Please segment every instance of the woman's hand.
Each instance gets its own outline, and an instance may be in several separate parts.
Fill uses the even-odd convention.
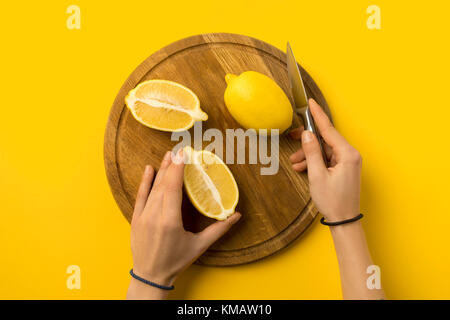
[[[319,105],[311,98],[309,101],[309,107],[319,131],[326,143],[325,148],[329,164],[329,168],[324,163],[319,143],[314,134],[307,130],[296,129],[290,132],[291,137],[295,139],[302,139],[302,149],[299,150],[290,157],[293,169],[297,171],[303,171],[308,167],[308,176],[310,187],[311,196],[318,209],[328,221],[333,222],[355,217],[359,214],[360,204],[360,179],[362,159],[358,151],[349,144],[337,131],[333,126],[325,113]]]
[[[193,233],[184,230],[182,221],[181,210],[184,163],[181,148],[177,155],[172,159],[171,152],[166,153],[155,179],[153,179],[155,172],[151,166],[146,167],[138,193],[131,225],[131,246],[134,265],[133,269],[135,274],[143,278],[161,285],[170,286],[179,274],[190,265],[212,244],[230,229],[232,225],[238,221],[241,215],[237,212],[224,221],[218,221],[209,226],[199,233]],[[166,291],[146,285],[132,278],[127,296],[130,299],[159,299],[167,297]]]
[[[314,134],[309,131],[298,129],[291,132],[291,137],[295,139],[302,139],[302,148],[291,156],[292,168],[297,171],[304,171],[307,167],[311,196],[316,206],[328,222],[339,221],[355,217],[359,214],[360,202],[360,190],[361,158],[357,150],[352,147],[335,129],[322,109],[314,100],[310,99],[309,106],[320,134],[326,142],[325,149],[329,166],[325,165],[318,141]],[[381,288],[369,288],[367,284],[367,268],[373,264],[368,248],[360,220],[352,223],[331,227],[331,231],[339,264],[343,297],[347,299],[385,299],[384,292]]]

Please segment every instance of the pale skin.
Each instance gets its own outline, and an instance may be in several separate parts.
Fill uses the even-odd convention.
[[[199,233],[188,232],[183,227],[181,216],[181,207],[184,163],[181,150],[176,156],[172,157],[170,151],[165,155],[157,175],[151,166],[146,167],[138,193],[131,225],[131,244],[134,272],[141,277],[162,285],[170,286],[181,272],[191,265],[206,249],[230,229],[242,215],[237,212],[224,221],[217,221]],[[327,221],[339,221],[357,216],[359,212],[360,192],[361,156],[336,130],[318,104],[311,98],[310,109],[324,142],[328,158],[328,165],[324,164],[317,138],[310,132],[299,128],[289,133],[292,139],[302,139],[302,148],[291,156],[292,169],[299,172],[307,169],[311,195],[315,204]],[[361,223],[359,221],[339,226],[330,227],[340,268],[343,299],[384,299],[383,289],[367,289],[366,282],[368,275],[366,271],[367,267],[373,264],[367,245]],[[132,278],[127,293],[127,299],[166,299],[168,291],[152,287]]]
[[[340,221],[355,217],[360,214],[360,182],[362,159],[358,151],[345,140],[332,125],[329,119],[322,109],[314,100],[310,98],[309,103],[311,112],[325,144],[328,166],[325,163],[316,136],[309,131],[300,129],[290,132],[291,138],[302,140],[302,148],[291,156],[292,168],[296,171],[303,171],[307,169],[311,195],[316,206],[328,222]],[[368,266],[373,265],[372,259],[368,249],[363,229],[360,220],[347,224],[330,227],[339,264],[343,299],[385,299],[383,289],[368,289],[366,282],[368,275],[366,271]]]
[[[151,166],[146,167],[138,193],[131,225],[131,246],[133,258],[133,269],[135,274],[158,284],[168,286],[172,285],[178,275],[189,266],[213,243],[229,230],[233,224],[237,222],[241,215],[237,212],[226,220],[213,223],[201,232],[195,233],[185,231],[182,221],[181,210],[184,164],[181,148],[177,155],[172,157],[171,152],[167,152],[155,177],[155,172]],[[132,278],[127,293],[127,299],[163,299],[167,297],[168,291],[153,287]]]

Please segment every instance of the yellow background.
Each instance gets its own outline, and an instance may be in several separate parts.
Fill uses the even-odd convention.
[[[103,161],[103,135],[110,107],[121,85],[138,64],[155,51],[176,40],[199,33],[226,32],[245,34],[265,41],[283,50],[289,39],[298,58],[321,88],[331,108],[337,127],[363,155],[362,211],[367,215],[363,221],[374,260],[381,268],[382,281],[388,298],[450,298],[449,201],[449,101],[448,5],[441,1],[315,1],[215,0],[193,1],[75,1],[36,1],[3,3],[0,13],[1,46],[0,189],[1,212],[0,235],[0,298],[61,298],[65,299],[124,298],[132,263],[129,245],[129,226],[113,200],[105,175]],[[192,266],[178,279],[172,298],[210,298],[341,299],[338,267],[329,230],[316,222],[305,235],[285,250],[262,261],[239,267],[219,268]],[[368,30],[366,9],[371,3],[381,7],[382,30]],[[73,264],[81,267],[81,290],[67,290],[66,267]],[[66,9],[71,3],[81,7],[81,30],[68,30]]]

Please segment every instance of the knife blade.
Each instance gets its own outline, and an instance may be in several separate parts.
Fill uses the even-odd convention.
[[[300,71],[296,60],[289,42],[287,44],[286,56],[287,54],[287,63],[288,75],[290,83],[292,93],[295,105],[295,108],[300,115],[303,121],[305,130],[308,130],[315,134],[319,142],[320,147],[326,166],[328,163],[324,147],[321,139],[319,135],[313,118],[309,108],[308,98],[306,92]]]

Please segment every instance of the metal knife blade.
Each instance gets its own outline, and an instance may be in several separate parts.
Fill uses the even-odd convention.
[[[287,44],[286,56],[287,54],[287,63],[288,75],[291,87],[292,94],[294,99],[295,107],[297,111],[301,116],[304,124],[305,130],[309,130],[315,134],[319,142],[323,158],[327,165],[327,159],[323,144],[321,139],[316,128],[315,122],[309,109],[308,99],[304,85],[298,65],[289,42]]]

